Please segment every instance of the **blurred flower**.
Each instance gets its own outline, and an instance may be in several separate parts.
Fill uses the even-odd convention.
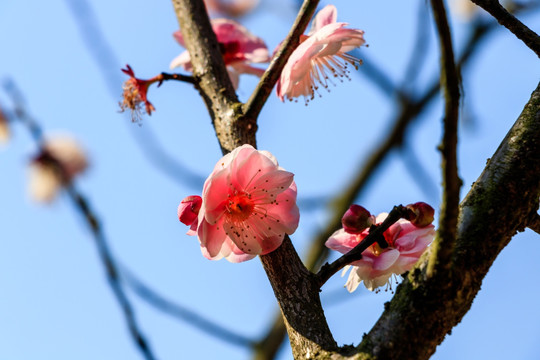
[[[121,110],[122,112],[129,108],[132,113],[132,121],[137,122],[140,120],[141,114],[141,109],[144,103],[144,108],[147,114],[151,115],[152,111],[155,111],[155,107],[148,101],[147,96],[148,89],[150,85],[156,82],[159,82],[158,87],[161,83],[162,79],[160,75],[148,80],[144,80],[136,78],[134,72],[130,66],[131,65],[126,65],[126,69],[121,69],[121,71],[130,76],[130,79],[126,80],[123,85],[123,100],[120,104]]]
[[[366,288],[372,291],[382,285],[389,284],[393,274],[398,275],[410,270],[432,241],[435,234],[434,226],[430,225],[422,228],[416,227],[407,220],[401,219],[384,232],[384,237],[389,246],[383,250],[376,242],[362,253],[362,259],[354,262],[350,265],[344,268],[343,275],[351,268],[351,272],[345,285],[349,292],[355,291],[362,280]],[[366,229],[360,234],[350,234],[341,229],[333,234],[327,241],[325,245],[329,248],[345,254],[361,242],[370,232]],[[377,224],[382,223],[388,214],[384,212],[376,217]]]
[[[317,13],[313,21],[312,28],[307,36],[302,35],[300,39],[301,43],[290,56],[282,72],[276,88],[278,97],[283,101],[287,98],[291,100],[300,96],[304,96],[306,103],[314,98],[314,94],[318,89],[318,84],[328,89],[328,83],[333,83],[327,74],[329,73],[335,78],[349,78],[348,64],[358,68],[362,61],[346,53],[365,44],[362,30],[344,28],[348,23],[336,22],[337,11],[334,5],[328,5]]]
[[[470,0],[451,0],[449,6],[451,11],[459,18],[463,21],[467,22],[473,19],[478,13],[479,7],[474,3]]]
[[[270,60],[268,50],[263,40],[252,34],[244,27],[235,21],[226,19],[215,19],[211,21],[212,27],[220,44],[224,61],[229,73],[232,83],[236,89],[238,86],[238,75],[244,73],[255,75],[260,77],[265,70],[249,65],[253,63],[265,63]],[[184,51],[170,63],[170,69],[181,66],[187,71],[193,71],[190,55],[188,51]],[[181,31],[176,31],[173,35],[180,45],[185,47],[185,45]]]
[[[224,15],[230,17],[239,17],[244,15],[258,5],[259,1],[257,0],[204,0],[208,11],[211,13],[215,13]]]
[[[0,144],[7,144],[10,138],[10,130],[8,124],[8,120],[4,113],[3,114],[2,109],[0,109]]]
[[[285,235],[294,233],[299,223],[299,212],[296,202],[297,189],[293,179],[293,174],[282,169],[273,155],[266,151],[259,151],[248,145],[242,145],[223,157],[216,165],[213,171],[204,184],[201,208],[198,215],[197,232],[203,255],[209,259],[217,260],[223,257],[232,262],[241,262],[273,251],[281,245]]]
[[[59,189],[63,186],[70,183],[76,175],[83,172],[88,167],[88,162],[86,156],[80,146],[73,138],[66,136],[59,136],[46,140],[40,153],[31,160],[30,167],[29,191],[32,198],[39,202],[49,202],[54,199]]]

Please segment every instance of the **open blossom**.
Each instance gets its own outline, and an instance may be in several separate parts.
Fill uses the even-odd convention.
[[[307,36],[302,35],[300,44],[291,55],[286,64],[277,83],[277,95],[283,102],[286,97],[290,100],[302,96],[308,101],[314,98],[314,94],[320,85],[326,88],[333,81],[328,77],[341,78],[348,78],[348,64],[357,68],[362,61],[346,53],[365,44],[362,30],[344,28],[349,24],[341,22],[336,22],[337,16],[337,11],[334,5],[328,5],[317,13],[313,21],[312,28]]]
[[[282,169],[273,155],[266,151],[260,151],[247,144],[237,148],[219,160],[204,185],[201,205],[196,224],[196,231],[203,255],[209,259],[217,260],[223,257],[232,262],[239,262],[251,259],[257,255],[263,255],[273,251],[281,245],[285,235],[294,233],[299,223],[299,212],[296,202],[297,189],[293,179],[293,174]],[[190,229],[194,230],[194,224]]]
[[[385,239],[389,246],[383,250],[376,242],[362,253],[362,259],[354,262],[349,266],[345,267],[343,275],[350,269],[350,273],[345,286],[350,293],[356,289],[362,280],[366,288],[372,291],[377,288],[388,283],[393,274],[398,275],[410,270],[432,241],[435,234],[434,226],[430,225],[420,228],[415,226],[407,220],[400,219],[384,232]],[[370,232],[366,229],[360,234],[350,234],[341,229],[333,234],[327,241],[325,245],[329,248],[343,253],[347,253],[363,240]],[[388,214],[382,213],[376,217],[377,224],[382,223]]]
[[[227,19],[215,19],[211,21],[213,30],[221,47],[223,58],[233,85],[237,88],[239,75],[243,73],[255,75],[260,77],[265,70],[249,65],[253,63],[265,63],[270,60],[268,50],[263,40],[252,34],[244,27],[235,21]],[[170,65],[171,69],[181,66],[187,71],[193,71],[190,55],[187,50],[173,60]],[[181,31],[176,31],[173,35],[178,42],[185,48],[185,45]]]
[[[79,145],[73,138],[66,136],[57,136],[46,140],[40,153],[34,158],[30,164],[30,170],[29,191],[32,198],[37,201],[42,202],[49,202],[53,200],[61,187],[65,184],[71,182],[73,178],[84,171],[88,165],[88,161],[85,154]]]
[[[248,12],[252,10],[259,2],[259,0],[204,0],[205,4],[207,8],[210,13],[215,13],[224,15],[230,17],[239,17],[244,15]]]

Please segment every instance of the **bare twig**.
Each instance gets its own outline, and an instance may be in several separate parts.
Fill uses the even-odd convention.
[[[165,298],[145,284],[136,277],[126,268],[122,267],[121,272],[121,276],[125,282],[139,297],[158,310],[182,321],[194,327],[199,329],[209,335],[233,345],[250,348],[256,345],[254,340],[225,328],[185,307],[177,304]]]
[[[104,267],[109,285],[117,301],[121,308],[131,336],[137,347],[145,359],[150,360],[156,359],[147,341],[139,328],[133,308],[121,285],[118,275],[118,268],[110,250],[98,219],[87,201],[76,188],[74,184],[70,182],[62,171],[62,165],[55,162],[55,167],[59,169],[64,178],[63,182],[69,197],[72,201],[85,220],[92,233],[98,253]],[[39,148],[43,151],[44,140],[43,137],[43,132],[39,124],[29,115],[24,106],[22,95],[13,82],[9,81],[5,86],[6,92],[11,95],[14,104],[16,117],[15,118],[27,128]],[[52,157],[49,161],[56,161]]]
[[[121,86],[123,79],[119,70],[122,65],[100,27],[94,10],[87,0],[65,0],[73,15],[81,37],[92,58],[97,65],[107,89],[116,104],[121,93]],[[202,177],[189,169],[181,162],[169,155],[159,143],[148,124],[142,130],[126,122],[142,153],[151,165],[172,179],[182,184],[197,189],[201,187],[201,182]],[[191,83],[190,77],[183,78]]]
[[[535,52],[538,57],[540,57],[540,37],[533,31],[525,25],[518,19],[503,7],[498,0],[470,0],[491,14],[498,22],[509,30],[518,38],[524,42],[529,48]]]
[[[458,175],[457,154],[459,103],[460,95],[460,77],[455,65],[452,41],[443,0],[431,0],[431,5],[440,43],[441,65],[441,81],[444,91],[445,106],[443,124],[443,138],[440,147],[442,158],[442,179],[443,195],[439,219],[438,234],[432,245],[432,256],[429,268],[430,273],[438,269],[449,269],[451,256],[453,252],[456,238],[459,209],[459,192],[461,185],[461,181]]]

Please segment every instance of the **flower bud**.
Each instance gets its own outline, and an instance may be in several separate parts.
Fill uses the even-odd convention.
[[[431,224],[434,220],[434,210],[431,206],[426,203],[422,202],[418,202],[416,203],[407,205],[406,208],[409,210],[407,218],[414,226],[422,228],[427,226]]]
[[[343,216],[341,221],[344,229],[347,233],[354,234],[358,234],[375,223],[375,219],[370,213],[370,212],[361,206],[354,204],[350,206],[350,207]]]
[[[178,215],[179,221],[188,226],[190,226],[197,221],[197,219],[202,202],[202,198],[199,196],[193,195],[195,196],[189,196],[182,200],[182,201],[178,207]]]

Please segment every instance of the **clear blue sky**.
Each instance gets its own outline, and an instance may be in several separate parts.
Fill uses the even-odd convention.
[[[0,80],[10,77],[26,96],[28,109],[50,132],[71,132],[88,150],[92,167],[77,183],[103,221],[105,233],[118,260],[168,298],[246,336],[258,338],[272,320],[277,307],[269,284],[257,259],[241,264],[208,261],[201,256],[197,239],[184,235],[187,229],[176,219],[176,207],[183,197],[202,191],[165,174],[139,142],[149,143],[150,130],[169,155],[205,178],[221,155],[204,104],[189,84],[165,83],[160,89],[152,88],[149,97],[158,111],[138,126],[117,111],[123,77],[118,68],[129,62],[139,77],[146,78],[167,70],[169,62],[183,50],[171,37],[178,26],[170,2],[125,1],[93,2],[92,7],[98,25],[117,59],[108,59],[106,49],[99,49],[99,60],[113,65],[105,74],[84,41],[96,35],[88,23],[74,16],[73,0],[46,2],[9,0],[0,2]],[[65,194],[49,207],[32,203],[27,194],[27,161],[36,148],[24,128],[17,124],[11,143],[0,152],[0,359],[139,359],[118,307],[108,287],[91,236]],[[340,84],[305,107],[302,102],[283,104],[273,95],[260,116],[258,138],[259,148],[271,151],[285,169],[294,173],[300,197],[337,195],[364,158],[386,132],[394,115],[394,103],[364,76],[353,74],[353,81]],[[433,359],[538,359],[540,324],[539,292],[535,282],[540,269],[538,235],[528,231],[517,235],[496,260],[468,314],[437,351]],[[536,87],[540,71],[537,57],[504,28],[493,33],[464,73],[464,105],[459,152],[464,196]],[[359,2],[336,0],[338,19],[363,30],[370,47],[361,50],[399,84],[414,40],[418,2]],[[250,352],[207,336],[190,325],[161,314],[129,292],[142,327],[159,359],[250,359]],[[377,319],[390,293],[373,294],[361,288],[351,296],[342,287],[345,280],[337,276],[324,287],[322,295],[331,329],[340,344],[357,343]],[[395,204],[424,200],[437,207],[439,194],[427,195],[415,182],[402,158],[395,154],[385,163],[358,202],[375,213],[389,210]],[[435,184],[439,184],[439,156],[435,148],[440,138],[441,101],[436,101],[409,132],[409,144]],[[294,16],[293,2],[261,0],[259,10],[241,21],[273,49],[287,33]],[[302,255],[314,233],[324,226],[328,214],[324,209],[313,212],[302,211],[299,231],[291,238]],[[428,57],[417,85],[420,90],[435,76],[439,59],[431,19],[428,25]],[[242,77],[238,96],[246,101],[256,83],[256,78]],[[466,24],[454,18],[453,29],[458,48],[465,36]],[[540,14],[523,18],[533,30],[540,31]],[[0,90],[0,104],[10,105],[9,98]],[[288,349],[282,349],[281,359],[292,358]]]

